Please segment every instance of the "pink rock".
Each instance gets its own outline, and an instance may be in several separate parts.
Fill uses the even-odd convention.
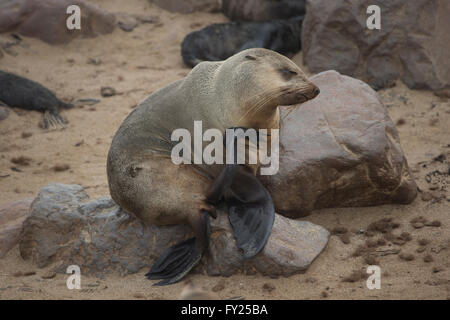
[[[395,80],[399,78],[410,88],[418,89],[423,88],[438,91],[450,87],[450,0],[418,0],[410,1],[400,0],[382,1],[362,0],[346,1],[308,0],[302,32],[302,41],[304,62],[313,73],[332,69],[344,74],[359,78],[376,88],[380,88],[392,85]],[[377,4],[381,10],[381,29],[369,30],[366,26],[366,20],[369,16],[366,12],[368,5]]]
[[[272,176],[261,176],[261,180],[272,195],[276,211],[286,216],[297,218],[308,214],[315,209],[337,207],[371,206],[392,203],[406,204],[412,202],[417,194],[417,187],[411,174],[404,154],[401,147],[398,133],[386,109],[380,101],[375,91],[362,81],[342,75],[335,71],[326,71],[309,78],[320,90],[320,94],[314,99],[306,102],[290,113],[281,108],[280,143],[280,160],[278,173]]]

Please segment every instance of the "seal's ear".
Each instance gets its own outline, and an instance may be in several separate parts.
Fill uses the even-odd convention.
[[[245,58],[249,60],[256,60],[256,57],[255,57],[251,55],[246,55]]]

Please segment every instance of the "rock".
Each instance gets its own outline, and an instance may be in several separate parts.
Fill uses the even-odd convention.
[[[283,20],[298,16],[305,15],[305,0],[223,0],[222,10],[225,15],[232,20],[239,21],[265,21],[279,19]]]
[[[222,0],[149,0],[150,2],[155,4],[165,10],[172,12],[182,13],[184,14],[191,13],[199,11],[204,12],[217,12],[221,10],[222,4]]]
[[[5,120],[9,115],[9,110],[6,106],[5,107],[1,101],[0,100],[0,121]]]
[[[52,279],[56,277],[56,273],[52,271],[48,271],[40,276],[42,277],[40,278],[45,279]]]
[[[327,71],[311,77],[311,81],[319,87],[321,92],[318,97],[305,103],[289,114],[282,110],[280,136],[280,161],[278,174],[270,176],[261,176],[261,180],[271,193],[277,212],[289,217],[297,217],[305,215],[314,209],[334,207],[369,206],[391,203],[410,203],[417,196],[417,187],[409,171],[406,159],[401,149],[397,131],[385,108],[379,100],[375,91],[361,81],[350,77],[341,75],[335,71]]]
[[[111,87],[101,87],[100,94],[101,92],[102,97],[109,97],[117,95],[115,94],[117,93],[115,89]]]
[[[130,32],[134,30],[138,25],[138,20],[134,17],[130,15],[124,14],[120,14],[118,17],[118,24],[121,30],[125,31],[126,32]]]
[[[0,35],[0,48],[4,50],[6,50],[14,46],[21,44],[22,40],[19,36],[15,34],[10,34],[12,35]]]
[[[132,16],[140,23],[145,24],[160,24],[161,22],[160,18],[159,16],[151,15],[143,15],[145,14],[138,15],[140,14]]]
[[[377,3],[381,10],[381,29],[369,30],[366,26],[366,19],[370,16],[365,13],[368,6],[374,3],[370,0],[357,0],[348,2],[320,0],[307,0],[306,17],[303,25],[302,36],[304,62],[312,73],[332,69],[344,74],[353,76],[367,82],[376,89],[390,86],[398,78],[402,79],[409,88],[425,88],[440,92],[446,88],[450,88],[450,26],[450,2],[446,0],[421,0],[413,1],[395,0]]]
[[[93,37],[112,32],[115,25],[115,16],[84,0],[0,0],[0,33],[7,32],[16,32],[21,35],[25,36],[38,38],[50,44],[60,44],[67,43],[79,36],[86,37]],[[70,30],[67,28],[66,21],[69,16],[66,11],[70,5],[79,5],[81,13],[81,29]]]
[[[19,241],[19,237],[22,230],[22,225],[30,210],[32,199],[25,199],[0,206],[0,258],[3,258],[9,250],[15,246]]]
[[[328,240],[329,232],[322,227],[306,221],[299,221],[288,219],[280,215],[276,214],[272,231],[268,241],[261,253],[249,261],[245,261],[236,246],[233,234],[226,214],[221,214],[216,220],[211,221],[213,233],[211,237],[213,239],[210,245],[211,251],[207,259],[206,269],[208,274],[215,275],[229,276],[235,273],[251,273],[257,271],[265,275],[272,276],[286,276],[305,271],[312,262],[318,255],[322,251]]]
[[[54,271],[65,272],[67,266],[74,264],[79,265],[83,274],[87,274],[100,276],[112,272],[124,275],[137,272],[143,268],[150,268],[154,261],[168,247],[190,236],[191,232],[187,226],[169,226],[159,227],[152,225],[147,226],[115,205],[110,198],[90,200],[82,186],[74,185],[50,184],[42,189],[33,203],[30,215],[25,221],[20,243],[20,251],[23,259],[32,259],[40,268],[55,263]],[[245,261],[238,251],[226,213],[220,212],[217,220],[211,219],[212,234],[209,254],[204,256],[202,263],[196,268],[211,275],[230,275],[234,273],[255,271],[272,276],[281,275],[288,275],[304,271],[324,248],[328,240],[329,233],[324,228],[305,221],[293,221],[276,214],[272,233],[263,251],[255,258]]]

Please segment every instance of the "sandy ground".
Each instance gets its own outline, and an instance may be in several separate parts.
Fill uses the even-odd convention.
[[[21,46],[14,46],[15,56],[6,54],[0,61],[0,68],[32,79],[44,84],[65,101],[82,98],[102,99],[99,104],[61,112],[69,122],[66,130],[46,131],[37,126],[42,119],[41,113],[18,110],[12,111],[7,119],[0,122],[0,204],[35,196],[42,187],[51,182],[84,185],[91,197],[108,195],[105,167],[107,153],[113,134],[130,111],[145,97],[156,90],[186,75],[190,69],[184,66],[180,54],[180,44],[185,34],[214,22],[227,21],[223,15],[200,13],[190,15],[172,14],[159,9],[143,0],[93,1],[111,12],[143,13],[160,16],[162,25],[142,24],[129,34],[117,28],[112,34],[93,39],[76,40],[65,46],[50,46],[38,40],[26,38]],[[189,275],[188,280],[207,290],[216,290],[220,298],[238,296],[253,299],[450,299],[450,209],[449,176],[426,176],[435,170],[448,171],[449,162],[441,157],[434,161],[439,154],[450,159],[450,102],[435,96],[430,92],[409,90],[400,82],[394,87],[379,92],[399,130],[403,148],[420,189],[432,195],[421,193],[411,205],[388,205],[366,208],[341,208],[316,211],[305,219],[328,228],[345,227],[350,231],[350,243],[344,244],[338,236],[331,236],[328,246],[306,273],[286,278],[271,279],[260,275],[236,275],[228,278],[210,277],[198,274]],[[82,277],[81,290],[68,290],[66,286],[67,275],[59,274],[51,279],[42,279],[52,268],[38,269],[29,262],[21,260],[17,246],[0,261],[0,299],[170,299],[177,298],[186,281],[164,288],[155,287],[143,277],[147,270],[125,277],[108,276],[104,279]],[[342,281],[354,271],[365,271],[367,264],[362,257],[354,257],[353,252],[368,239],[356,232],[373,222],[385,217],[393,219],[401,225],[394,233],[408,232],[412,240],[401,246],[378,248],[380,254],[386,254],[378,258],[382,273],[380,290],[368,290],[364,279],[357,279],[353,282]],[[414,228],[410,221],[419,216],[442,222],[440,227]],[[109,98],[102,98],[99,89],[104,86],[114,87],[120,94]],[[32,158],[28,166],[13,164],[10,159],[21,156]],[[409,261],[400,258],[400,254],[387,254],[393,250],[401,248],[401,253],[412,254],[414,259]],[[54,165],[69,165],[67,171],[54,171]],[[13,276],[18,271],[32,271],[30,276]],[[99,58],[102,62],[96,66],[87,62],[91,58]],[[423,247],[418,243],[422,238],[430,241]],[[301,54],[293,58],[301,66]],[[18,168],[21,172],[13,171],[12,167]]]

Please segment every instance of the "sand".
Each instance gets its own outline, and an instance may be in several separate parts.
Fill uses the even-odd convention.
[[[343,243],[338,235],[332,235],[325,251],[320,255],[306,273],[284,278],[273,279],[260,275],[236,275],[226,278],[192,274],[180,283],[167,287],[152,287],[152,282],[144,279],[145,269],[134,275],[123,277],[110,275],[103,279],[82,276],[81,290],[70,290],[65,286],[68,275],[58,274],[52,279],[41,278],[51,271],[51,266],[40,270],[30,262],[21,260],[18,247],[13,248],[0,262],[0,299],[175,299],[188,280],[206,290],[215,289],[220,298],[239,296],[249,299],[450,299],[450,200],[448,175],[435,177],[428,183],[425,176],[435,170],[448,171],[448,160],[433,161],[439,154],[450,159],[450,103],[428,91],[410,90],[398,81],[395,87],[378,91],[399,131],[402,145],[421,192],[411,205],[390,205],[362,208],[344,208],[317,210],[304,219],[321,225],[331,230],[337,227],[348,228],[348,244]],[[180,54],[180,44],[186,34],[211,23],[228,21],[222,14],[198,13],[187,15],[169,13],[149,4],[143,0],[99,0],[94,2],[108,11],[158,15],[162,24],[142,24],[129,34],[118,28],[111,34],[93,39],[78,39],[65,46],[50,46],[36,39],[24,38],[23,45],[12,47],[17,56],[6,54],[0,61],[0,69],[16,73],[44,84],[66,101],[83,98],[101,99],[100,104],[62,111],[62,116],[70,122],[65,130],[46,131],[37,126],[43,117],[41,113],[16,109],[12,111],[7,119],[0,122],[0,204],[35,196],[42,187],[51,182],[83,185],[92,198],[109,194],[105,170],[106,156],[113,135],[122,121],[139,102],[154,91],[186,75],[191,70],[184,66]],[[367,265],[363,257],[354,257],[353,252],[369,238],[357,231],[367,228],[369,224],[383,218],[391,218],[401,226],[394,233],[408,232],[412,239],[404,244],[378,247],[378,254],[387,254],[377,258],[382,272],[381,289],[368,290],[365,278],[352,277],[353,282],[343,281],[355,271],[365,272]],[[442,222],[440,227],[426,226],[416,230],[409,221],[419,216]],[[114,87],[119,94],[108,98],[101,97],[100,89],[107,86]],[[13,164],[11,159],[20,156],[32,158],[28,166]],[[415,258],[410,261],[403,260],[395,253],[399,248],[403,254],[412,254]],[[88,63],[90,58],[100,58],[99,66]],[[418,244],[418,239],[426,239],[431,242],[424,246]],[[67,165],[67,170],[55,171],[55,166]],[[300,53],[292,59],[302,66]],[[27,276],[17,275],[18,271],[35,273]],[[431,256],[433,261],[425,263],[424,256]],[[383,238],[378,233],[372,239]],[[423,252],[415,252],[420,247],[424,248]],[[12,167],[18,168],[21,172],[13,171]]]

